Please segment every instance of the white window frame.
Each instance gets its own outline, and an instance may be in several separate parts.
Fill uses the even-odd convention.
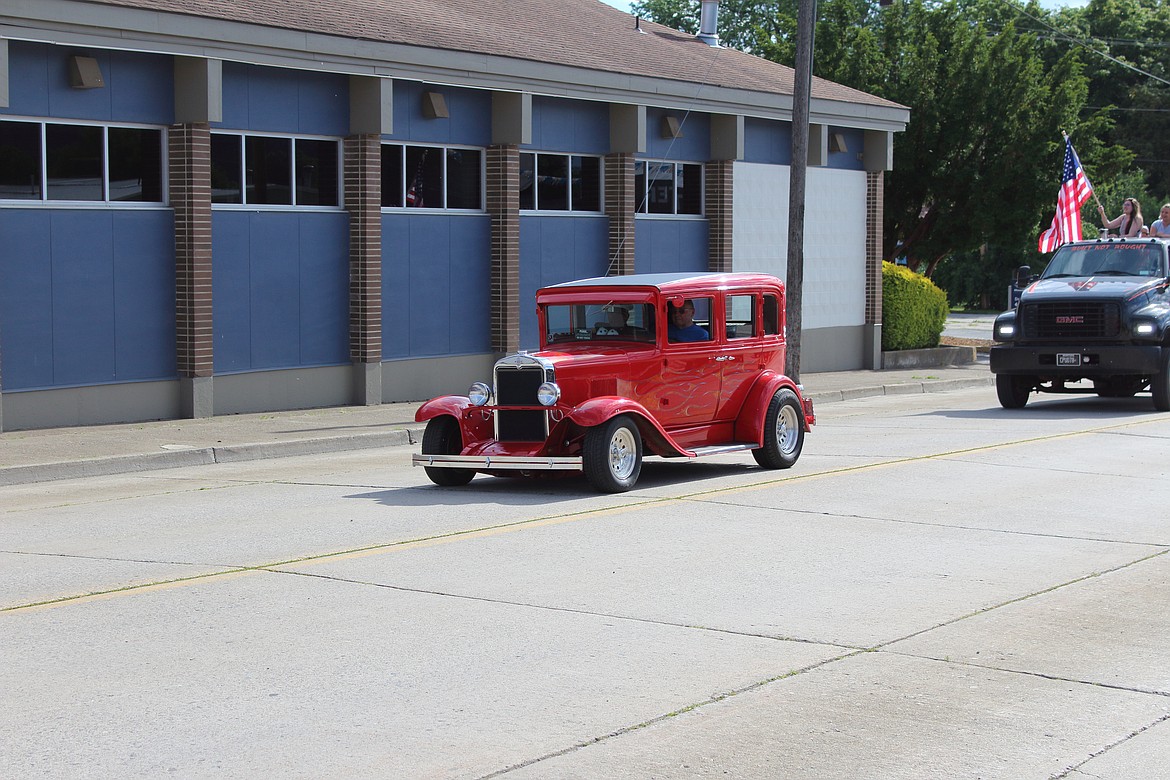
[[[539,201],[539,187],[537,182],[533,181],[533,209],[521,209],[521,213],[528,214],[559,215],[563,216],[576,215],[586,215],[590,216],[605,215],[605,164],[603,155],[574,153],[570,152],[548,152],[530,149],[521,149],[520,154],[534,154],[534,171],[539,171],[540,156],[554,156],[567,158],[570,176],[567,185],[567,191],[568,209],[541,209]],[[573,157],[597,159],[599,163],[598,168],[598,177],[599,209],[595,210],[579,209],[574,208],[572,197],[572,183],[571,178]]]
[[[123,209],[155,209],[169,205],[169,189],[168,130],[166,126],[141,123],[105,122],[74,120],[65,121],[53,118],[38,118],[19,116],[0,115],[0,121],[38,125],[40,145],[39,174],[40,182],[40,198],[0,198],[0,206],[7,207],[91,208],[106,207]],[[49,197],[47,132],[47,125],[66,126],[95,127],[101,128],[102,161],[101,185],[102,198],[93,200],[54,199]],[[159,131],[159,169],[161,201],[122,201],[110,199],[110,165],[109,132],[110,128],[121,129],[142,129]]]
[[[422,214],[440,212],[470,214],[486,214],[486,148],[468,145],[382,140],[381,146],[397,146],[400,152],[399,179],[398,188],[401,204],[397,206],[381,206],[382,211],[388,213],[413,213]],[[406,152],[408,147],[419,149],[437,149],[442,151],[443,206],[408,207],[405,203],[407,188]],[[447,205],[450,178],[447,168],[448,150],[466,150],[479,152],[479,206],[475,208],[455,208]],[[382,187],[387,184],[383,180]]]
[[[634,178],[637,182],[637,168],[639,164],[643,165],[645,171],[642,191],[635,194],[634,214],[638,218],[663,219],[701,219],[706,217],[705,208],[706,168],[704,163],[696,161],[655,159],[651,158],[636,158],[635,164]],[[673,198],[672,211],[663,213],[650,212],[648,208],[648,196],[650,184],[649,169],[653,165],[670,165],[673,169]],[[699,202],[700,208],[698,213],[679,213],[678,208],[678,183],[684,166],[697,165],[700,171],[700,185]]]
[[[239,146],[240,152],[239,164],[241,195],[242,203],[212,203],[213,209],[240,210],[271,210],[275,211],[288,210],[304,211],[309,210],[334,212],[344,210],[344,161],[343,139],[334,136],[301,134],[293,134],[216,129],[211,131],[212,136],[235,136],[241,138]],[[290,139],[289,174],[291,204],[249,203],[247,199],[247,187],[246,168],[247,162],[246,139],[255,137]],[[298,139],[305,140],[334,142],[336,151],[337,176],[336,205],[300,204],[296,203],[296,143]]]

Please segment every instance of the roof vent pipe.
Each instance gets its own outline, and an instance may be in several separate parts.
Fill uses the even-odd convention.
[[[701,5],[700,29],[697,38],[710,46],[719,46],[717,31],[719,4],[718,0],[702,0]]]

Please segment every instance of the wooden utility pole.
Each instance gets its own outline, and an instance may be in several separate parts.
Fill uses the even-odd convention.
[[[792,157],[790,170],[789,229],[787,256],[786,303],[786,331],[787,341],[786,374],[798,383],[801,348],[802,294],[804,262],[804,238],[805,190],[809,136],[809,112],[811,88],[816,0],[799,0],[798,9],[792,120]]]

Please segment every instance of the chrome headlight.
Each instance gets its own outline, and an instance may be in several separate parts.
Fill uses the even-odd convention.
[[[557,403],[561,396],[561,390],[555,382],[544,382],[537,388],[537,399],[540,404],[546,406],[551,406]]]
[[[474,382],[468,390],[468,397],[473,406],[482,406],[486,405],[490,402],[492,395],[492,390],[488,385],[482,382]]]

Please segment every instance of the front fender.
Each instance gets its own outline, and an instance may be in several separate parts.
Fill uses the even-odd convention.
[[[736,421],[735,430],[735,437],[737,441],[763,444],[765,416],[772,398],[779,389],[786,388],[795,393],[804,410],[805,402],[799,387],[788,376],[765,370],[757,379],[752,387]],[[811,431],[811,421],[808,414],[802,413],[802,422],[805,433]]]
[[[463,418],[464,411],[471,406],[470,399],[466,396],[447,395],[435,398],[426,402],[416,411],[415,422],[424,422],[441,415],[450,415],[459,420]]]
[[[579,428],[588,428],[603,424],[617,415],[628,414],[633,418],[646,444],[655,454],[665,457],[679,456],[692,457],[693,453],[679,446],[644,406],[627,398],[616,396],[600,396],[588,400],[573,409],[565,418]]]

